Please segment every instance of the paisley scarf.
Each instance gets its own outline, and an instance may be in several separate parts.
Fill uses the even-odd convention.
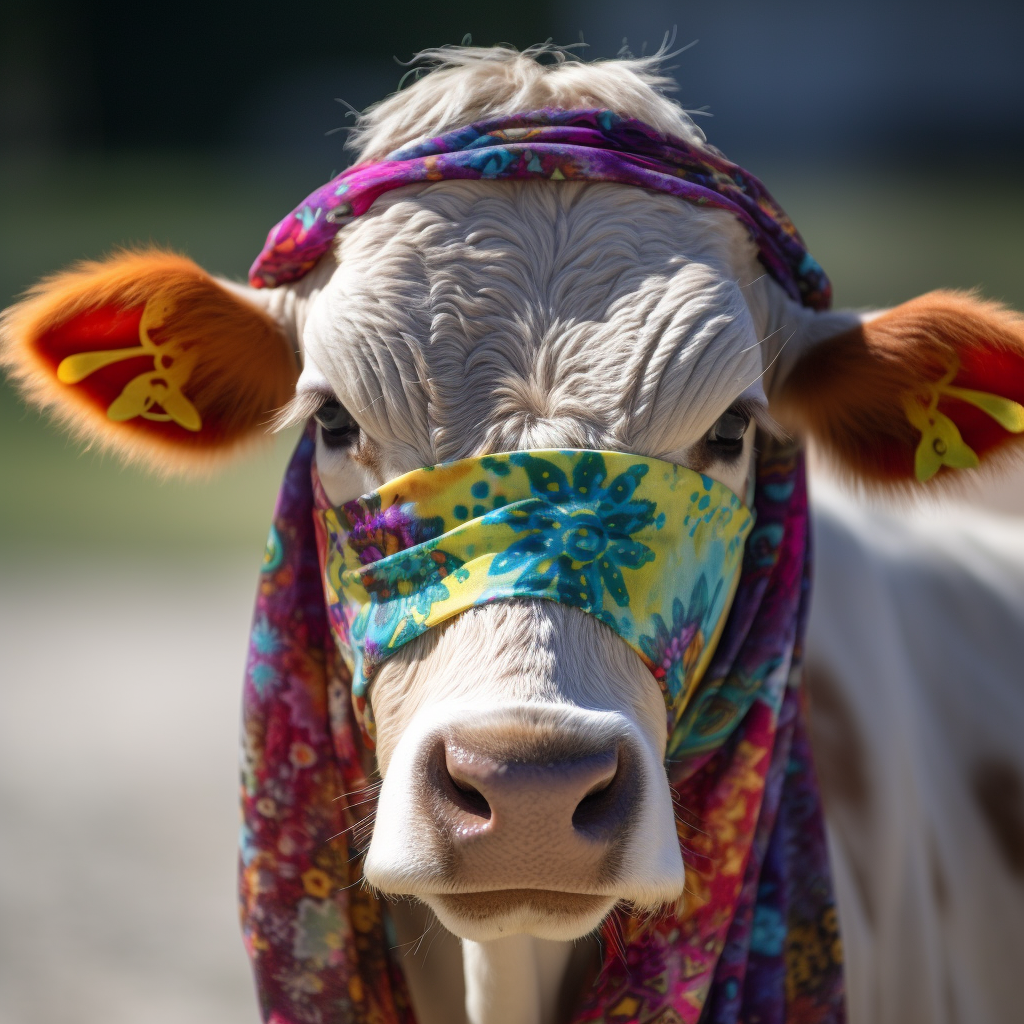
[[[756,524],[747,541],[736,595],[711,661],[672,735],[669,766],[687,875],[687,897],[653,921],[616,911],[605,925],[604,967],[577,1007],[573,1022],[689,1024],[764,1020],[800,1024],[844,1021],[841,952],[820,805],[801,706],[800,647],[809,593],[808,519],[802,454],[762,439],[755,502]],[[254,965],[263,1019],[276,1024],[351,1022],[358,1024],[413,1024],[404,979],[388,942],[382,904],[358,884],[373,757],[365,749],[351,704],[351,677],[331,637],[315,536],[312,431],[303,438],[289,466],[277,505],[258,594],[245,681],[242,772],[241,913],[246,944]],[[664,621],[665,643],[688,624]]]
[[[760,437],[753,527],[745,543],[735,596],[706,669],[675,709],[667,762],[687,876],[686,897],[652,919],[616,909],[603,926],[604,965],[573,1011],[573,1024],[754,1024],[840,1024],[845,1020],[842,957],[819,795],[809,749],[800,685],[802,637],[809,601],[810,555],[804,463],[800,449]],[[372,760],[352,704],[353,676],[332,637],[315,534],[325,501],[317,501],[312,423],[288,467],[274,514],[256,605],[244,686],[240,882],[241,920],[265,1021],[275,1024],[415,1024],[403,976],[392,950],[383,905],[358,883],[372,812]],[[789,294],[818,309],[828,305],[830,286],[788,220],[755,178],[719,157],[604,111],[544,112],[470,127],[399,151],[380,164],[350,170],[316,193],[272,231],[253,272],[253,285],[272,285],[301,276],[314,265],[346,218],[364,213],[379,194],[404,184],[448,178],[573,178],[637,184],[733,212],[750,230],[766,267]],[[659,614],[648,662],[687,646],[691,611],[682,600]]]

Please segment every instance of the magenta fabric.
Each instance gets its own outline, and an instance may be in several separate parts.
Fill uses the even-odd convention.
[[[249,272],[252,287],[273,287],[303,277],[329,248],[341,226],[366,212],[380,195],[409,184],[459,179],[617,182],[663,192],[695,204],[725,210],[740,220],[748,229],[766,269],[791,297],[817,310],[829,306],[832,288],[821,266],[814,260],[789,218],[757,178],[710,148],[695,147],[681,139],[662,135],[644,123],[604,110],[544,110],[482,122],[398,149],[379,162],[351,167],[317,190],[269,232],[265,246]]]

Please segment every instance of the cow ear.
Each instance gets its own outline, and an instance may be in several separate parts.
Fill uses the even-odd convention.
[[[1024,317],[1000,305],[960,292],[936,291],[867,319],[837,335],[820,340],[800,351],[772,395],[773,411],[782,422],[809,433],[847,474],[867,483],[893,485],[922,483],[945,477],[953,470],[975,467],[998,452],[1024,452]]]
[[[260,308],[222,285],[187,258],[157,250],[121,253],[101,262],[87,262],[42,281],[18,304],[5,311],[0,325],[0,357],[29,399],[51,410],[87,440],[96,441],[129,459],[145,461],[158,469],[176,471],[201,468],[264,431],[273,412],[290,399],[298,371],[295,354],[279,324]]]

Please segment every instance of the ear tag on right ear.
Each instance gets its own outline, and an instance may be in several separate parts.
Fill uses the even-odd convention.
[[[963,441],[958,427],[949,417],[938,411],[938,402],[943,397],[954,398],[972,405],[986,413],[1010,433],[1024,433],[1024,407],[1013,401],[991,393],[956,387],[951,384],[960,367],[953,367],[942,379],[928,386],[928,397],[924,401],[919,393],[908,394],[904,400],[904,408],[908,421],[920,431],[922,436],[915,454],[915,475],[920,482],[925,482],[932,478],[943,465],[956,469],[977,467],[980,461],[975,451]]]

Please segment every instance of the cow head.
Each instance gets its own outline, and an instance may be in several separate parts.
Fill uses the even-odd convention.
[[[1011,401],[1024,401],[1024,325],[1015,314],[969,295],[936,292],[877,315],[813,312],[795,304],[765,272],[743,226],[728,214],[618,184],[446,181],[393,191],[340,233],[334,249],[300,282],[264,292],[213,279],[186,259],[154,251],[122,253],[47,279],[4,317],[4,359],[30,398],[53,409],[80,433],[164,470],[196,467],[265,432],[269,421],[317,420],[317,466],[327,496],[337,505],[419,466],[492,452],[545,447],[605,448],[662,459],[704,472],[750,501],[757,429],[807,431],[858,480],[890,487],[926,486],[1009,446],[1024,427]],[[545,601],[510,601],[474,608],[406,645],[379,668],[370,693],[383,786],[365,869],[366,880],[385,893],[418,895],[454,933],[477,940],[520,931],[550,938],[575,938],[593,929],[619,899],[649,909],[681,896],[685,877],[665,770],[665,711],[661,690],[638,656],[602,623],[572,608]],[[490,116],[543,107],[606,107],[703,146],[703,136],[662,91],[667,84],[652,61],[543,64],[509,51],[470,52],[370,111],[355,136],[360,159],[375,159],[404,143]]]

